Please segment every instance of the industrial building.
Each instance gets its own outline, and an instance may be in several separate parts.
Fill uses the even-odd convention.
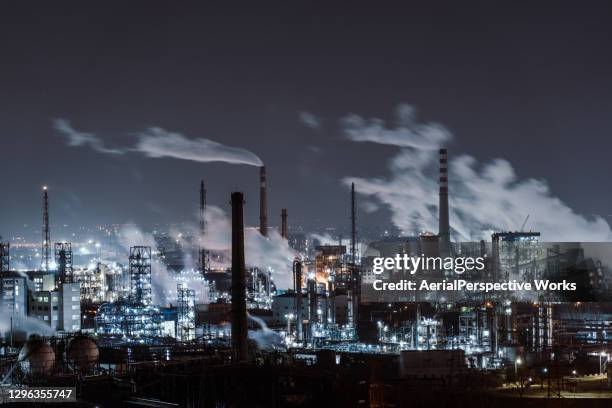
[[[612,397],[610,368],[612,303],[587,303],[541,292],[451,293],[447,290],[380,295],[368,291],[376,276],[372,269],[372,258],[400,254],[449,257],[480,256],[486,259],[484,271],[461,276],[468,281],[528,280],[538,277],[571,279],[581,283],[579,295],[605,299],[608,267],[588,257],[588,248],[540,242],[539,232],[495,231],[488,242],[455,242],[450,224],[448,150],[439,150],[439,233],[371,239],[363,251],[358,250],[355,184],[350,187],[350,239],[347,245],[293,245],[298,248],[284,273],[291,278],[291,288],[278,289],[270,269],[249,264],[245,246],[244,193],[231,193],[231,254],[211,251],[198,236],[181,242],[156,240],[167,248],[154,248],[134,241],[121,265],[101,262],[91,267],[74,266],[69,242],[55,245],[55,270],[44,254],[50,232],[43,233],[41,271],[30,272],[31,280],[8,270],[2,272],[2,302],[63,332],[64,337],[30,338],[20,351],[5,345],[2,373],[11,384],[74,384],[84,399],[112,406],[128,405],[241,406],[398,406],[417,399],[435,407],[441,400],[448,407],[468,391],[481,406],[517,403],[511,390],[535,386],[537,379],[547,393],[563,396],[579,387],[590,389],[589,378],[596,378],[602,393]],[[259,238],[270,240],[266,168],[259,169]],[[285,245],[292,244],[287,208],[280,211],[280,235]],[[206,188],[201,180],[199,233],[205,235]],[[452,275],[440,267],[428,272],[428,280],[443,281]],[[197,259],[197,271],[186,271],[186,253]],[[390,269],[382,277],[394,280],[402,271]],[[44,219],[48,220],[48,190],[44,192]],[[163,266],[169,271],[162,281],[158,273]],[[208,290],[199,298],[196,283]],[[79,324],[81,313],[88,326]]]

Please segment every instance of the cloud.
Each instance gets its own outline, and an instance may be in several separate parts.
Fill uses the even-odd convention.
[[[580,215],[552,193],[546,181],[532,178],[519,180],[510,162],[499,158],[483,164],[470,155],[458,155],[449,162],[450,219],[455,238],[467,240],[471,237],[488,238],[493,230],[518,230],[526,216],[530,213],[530,229],[541,232],[545,241],[612,241],[612,231],[608,223],[601,217]],[[350,115],[341,121],[346,138],[358,142],[370,142],[398,146],[399,150],[388,162],[389,176],[367,178],[347,177],[342,181],[348,186],[354,181],[358,193],[368,196],[387,206],[391,210],[393,223],[406,233],[412,234],[424,230],[438,232],[438,220],[437,149],[451,141],[453,135],[441,125],[433,123],[416,124],[414,107],[400,105],[395,126],[389,127],[382,119],[365,119],[356,115]]]
[[[299,113],[299,119],[300,121],[303,125],[312,129],[319,129],[321,126],[321,119],[315,115],[309,112],[303,111]]]
[[[254,266],[263,271],[270,271],[277,287],[285,289],[292,287],[292,264],[296,254],[285,239],[274,229],[269,229],[267,237],[263,237],[256,228],[245,228],[245,262],[247,267]],[[202,241],[205,248],[215,251],[228,251],[231,255],[231,218],[220,208],[208,204],[205,215],[207,222],[205,235]],[[192,234],[197,235],[193,226]],[[230,256],[228,261],[232,261]],[[232,266],[228,263],[227,267]]]
[[[88,146],[94,150],[102,153],[111,154],[117,154],[117,155],[125,153],[123,150],[117,149],[106,148],[102,140],[92,133],[83,132],[75,130],[67,119],[55,119],[53,125],[54,129],[66,137],[68,145],[76,147],[79,146]]]
[[[384,121],[376,118],[366,119],[354,114],[350,114],[342,119],[343,130],[347,138],[356,142],[371,142],[402,147],[410,147],[420,149],[434,149],[451,139],[451,133],[443,126],[436,123],[430,123],[422,124],[416,123],[416,111],[411,105],[401,105],[397,108],[395,116],[396,127],[392,129],[387,128]]]
[[[262,160],[252,152],[242,148],[227,146],[205,138],[189,139],[179,133],[168,131],[158,127],[153,127],[138,135],[139,139],[137,144],[134,150],[144,154],[148,157],[155,158],[169,157],[179,159],[200,162],[223,162],[235,164],[243,164],[255,166],[263,166]]]
[[[170,131],[157,127],[152,127],[137,134],[138,140],[134,146],[117,149],[106,148],[102,140],[94,134],[75,130],[66,119],[55,119],[54,128],[61,134],[66,137],[69,146],[88,146],[98,152],[109,154],[122,154],[130,152],[137,152],[151,158],[162,158],[166,157],[199,162],[223,162],[233,164],[243,164],[255,166],[263,166],[262,160],[253,153],[243,148],[227,146],[209,139],[203,138],[190,139],[179,133]]]

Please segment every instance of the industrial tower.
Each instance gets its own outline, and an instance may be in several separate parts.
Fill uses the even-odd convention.
[[[260,169],[260,232],[265,238],[267,235],[268,224],[267,219],[267,189],[266,174],[266,170],[265,166],[261,166]]]
[[[450,235],[448,189],[448,153],[446,148],[441,148],[439,151],[439,229],[439,251],[441,257],[446,257],[450,255]]]
[[[67,242],[61,243],[55,243],[55,262],[57,266],[56,283],[56,287],[60,287],[61,284],[68,283],[72,283],[73,279],[73,271],[72,254],[71,243]]]
[[[10,268],[10,244],[7,242],[0,242],[0,273],[3,272],[8,272]]]
[[[138,305],[149,306],[152,304],[151,271],[151,246],[135,246],[130,248],[129,264],[130,280],[130,289],[133,302]]]
[[[42,256],[41,261],[41,269],[45,271],[49,270],[50,247],[51,243],[50,239],[49,218],[49,212],[48,191],[47,186],[43,186],[43,218],[42,239],[41,252]]]
[[[200,189],[200,206],[199,219],[200,235],[199,240],[198,257],[200,272],[204,275],[208,267],[208,257],[209,253],[205,248],[203,242],[206,231],[206,191],[205,187],[204,180],[201,180]]]

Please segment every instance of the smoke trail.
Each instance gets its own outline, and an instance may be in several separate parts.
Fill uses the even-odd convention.
[[[36,334],[44,336],[53,336],[56,332],[48,324],[34,317],[18,315],[12,314],[6,311],[0,311],[0,338],[7,339],[11,330],[11,317],[12,319],[12,329],[14,333],[20,333],[25,334],[24,338],[26,338],[32,334]]]
[[[560,199],[552,194],[546,181],[531,179],[519,180],[508,160],[498,159],[481,165],[473,156],[461,155],[450,161],[449,176],[451,224],[455,237],[469,238],[474,234],[484,237],[492,230],[517,230],[529,213],[531,229],[541,232],[545,241],[612,241],[612,231],[606,221],[600,216],[587,217],[576,213]],[[342,129],[348,139],[357,142],[369,142],[397,146],[401,149],[388,163],[389,177],[364,178],[348,177],[342,181],[347,185],[355,181],[358,192],[385,205],[391,210],[393,223],[404,232],[411,233],[421,230],[437,231],[437,210],[438,192],[436,179],[437,163],[437,149],[451,140],[451,133],[441,125],[433,123],[421,124],[415,122],[415,109],[407,105],[399,105],[397,112],[395,127],[388,127],[382,119],[365,119],[356,115],[349,115],[341,121]]]
[[[299,113],[299,119],[302,124],[307,127],[315,130],[320,128],[321,126],[321,119],[315,115],[311,113],[306,111],[303,111]]]
[[[98,152],[109,154],[123,154],[124,150],[106,148],[102,140],[95,135],[91,133],[78,131],[73,128],[68,120],[64,119],[54,119],[53,128],[66,137],[69,146],[81,146],[86,145]]]
[[[181,134],[167,131],[161,128],[153,127],[140,134],[135,150],[153,158],[169,157],[179,159],[201,162],[223,162],[235,164],[243,164],[255,166],[263,166],[263,161],[253,153],[243,148],[232,147],[224,145],[205,138],[188,139]]]
[[[261,330],[249,330],[248,333],[249,338],[256,342],[258,349],[268,349],[277,347],[282,346],[282,339],[279,334],[271,330],[262,319],[256,316],[252,316],[249,312],[247,315],[248,319],[254,322],[259,326]]]
[[[75,130],[67,119],[55,119],[53,128],[66,138],[69,146],[88,146],[98,152],[109,154],[122,154],[132,152],[138,152],[150,158],[161,158],[165,157],[200,162],[223,162],[233,164],[243,164],[262,167],[263,163],[260,158],[253,153],[243,148],[227,146],[209,139],[203,138],[190,139],[179,133],[168,131],[158,127],[152,127],[137,134],[138,140],[134,146],[121,148],[109,148],[105,147],[103,140],[94,134]]]
[[[275,283],[278,288],[288,288],[292,286],[292,264],[295,254],[286,240],[282,238],[278,231],[270,228],[267,238],[262,236],[256,228],[245,228],[245,259],[247,266],[255,266],[264,271],[270,270]],[[223,251],[231,249],[231,221],[221,208],[209,205],[206,209],[207,228],[206,233],[202,240],[204,247],[210,250]],[[194,229],[194,236],[198,233]]]

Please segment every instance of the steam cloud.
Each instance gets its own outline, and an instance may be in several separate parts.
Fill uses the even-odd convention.
[[[94,134],[75,130],[67,119],[55,119],[53,125],[54,129],[66,137],[69,146],[88,146],[94,150],[102,153],[111,154],[121,154],[125,153],[123,150],[117,149],[106,148],[102,140]]]
[[[26,337],[32,334],[36,334],[46,336],[53,336],[56,332],[48,324],[34,317],[22,315],[11,314],[7,311],[0,311],[0,338],[7,339],[12,326],[12,330],[17,333],[22,332],[26,334]]]
[[[152,261],[152,275],[151,279],[153,304],[160,305],[166,305],[170,303],[176,304],[177,298],[177,284],[184,281],[190,289],[194,289],[196,293],[196,301],[199,303],[208,303],[208,287],[202,280],[200,274],[194,271],[184,271],[179,274],[168,271],[167,267],[161,262]],[[131,246],[150,246],[152,249],[157,250],[157,244],[152,234],[145,233],[134,225],[127,225],[121,228],[119,242],[122,247],[128,253]]]
[[[69,146],[88,146],[98,152],[109,154],[122,154],[130,152],[139,152],[147,157],[154,158],[168,157],[178,159],[201,162],[223,162],[233,164],[243,164],[262,167],[263,163],[260,158],[253,153],[243,148],[227,146],[205,138],[190,139],[179,133],[168,131],[158,127],[152,127],[138,134],[138,140],[135,146],[128,148],[109,148],[105,147],[103,140],[94,134],[75,130],[67,119],[55,119],[53,128],[66,138]]]
[[[533,179],[519,180],[511,164],[506,160],[498,158],[481,165],[473,156],[461,155],[451,160],[449,166],[450,212],[451,224],[455,238],[468,239],[473,236],[485,238],[493,230],[517,230],[529,213],[530,229],[541,232],[545,241],[612,241],[612,231],[608,223],[600,216],[586,217],[577,213],[561,200],[553,195],[545,181]],[[408,105],[401,105],[397,109],[395,127],[388,127],[382,119],[368,119],[352,114],[344,118],[341,123],[345,136],[354,142],[369,142],[397,146],[401,150],[387,163],[390,175],[386,177],[359,178],[349,177],[342,181],[347,185],[355,181],[357,191],[388,207],[392,211],[392,222],[403,231],[412,232],[422,230],[437,231],[437,205],[438,199],[437,172],[437,150],[452,139],[452,135],[444,126],[434,123],[416,123],[415,109]]]
[[[315,115],[309,112],[303,111],[299,113],[299,119],[300,121],[303,125],[312,129],[319,129],[321,126],[321,120]]]
[[[265,272],[270,270],[275,283],[278,288],[290,288],[292,284],[292,264],[295,257],[295,253],[281,236],[277,230],[269,229],[267,238],[262,236],[256,228],[246,228],[245,233],[245,261],[248,266],[254,266]],[[216,251],[225,251],[231,248],[231,220],[222,209],[208,205],[206,210],[207,230],[202,242],[205,248]]]
[[[226,146],[208,139],[200,138],[191,140],[178,133],[170,132],[160,128],[154,127],[139,135],[139,141],[134,149],[150,157],[154,158],[169,157],[200,162],[223,162],[235,164],[243,164],[262,167],[263,163],[260,158],[246,149],[234,147]]]

